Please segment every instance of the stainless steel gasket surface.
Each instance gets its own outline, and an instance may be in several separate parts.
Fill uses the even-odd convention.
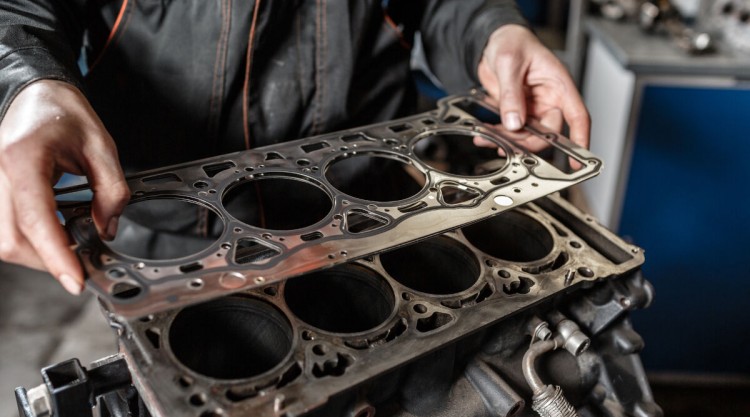
[[[103,300],[111,313],[122,319],[132,319],[263,286],[395,248],[488,218],[592,177],[601,169],[601,160],[564,137],[533,123],[520,132],[507,132],[491,109],[495,106],[481,92],[475,92],[442,100],[436,110],[402,119],[221,156],[141,173],[127,178],[133,197],[127,209],[139,212],[140,217],[153,220],[153,224],[131,224],[124,226],[135,233],[144,228],[157,230],[147,244],[107,244],[97,237],[90,215],[90,201],[70,201],[87,186],[58,190],[59,206],[88,274],[87,286]],[[158,230],[159,216],[169,216],[172,208],[187,207],[203,216],[202,234],[185,236],[176,230]],[[530,138],[544,142],[573,162],[577,169],[560,169],[540,156],[527,151],[520,145]],[[475,149],[474,138],[478,136],[496,145],[497,149]]]

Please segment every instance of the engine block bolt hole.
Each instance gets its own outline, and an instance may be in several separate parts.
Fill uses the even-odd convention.
[[[315,355],[320,356],[324,356],[329,350],[327,346],[325,345],[317,344],[312,347],[312,351]]]
[[[264,293],[269,296],[276,296],[278,292],[276,287],[267,287],[263,289],[263,291]]]
[[[421,304],[415,304],[413,307],[413,309],[416,313],[423,314],[427,312],[427,308],[425,305]]]
[[[398,282],[411,289],[425,293],[442,295],[458,293],[472,287],[478,280],[480,273],[480,264],[476,257],[465,247],[453,239],[443,236],[439,236],[434,238],[381,254],[380,259],[385,270]]]
[[[115,279],[120,279],[125,277],[126,273],[124,269],[120,268],[112,268],[114,269],[110,269],[107,273],[110,278]]]
[[[590,278],[594,276],[595,275],[593,271],[590,268],[586,267],[581,267],[577,270],[579,274],[587,278]]]
[[[182,375],[184,376],[179,376],[176,380],[177,384],[183,388],[187,388],[191,386],[194,382],[191,377],[186,376]]]
[[[199,407],[205,405],[206,401],[206,395],[202,393],[198,394],[193,394],[189,399],[189,403],[194,406]]]

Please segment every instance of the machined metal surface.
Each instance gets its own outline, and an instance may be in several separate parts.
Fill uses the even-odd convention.
[[[602,161],[564,137],[533,124],[516,133],[504,129],[488,98],[478,92],[442,100],[437,110],[394,121],[261,148],[152,171],[129,177],[128,184],[133,194],[124,218],[132,211],[147,223],[129,222],[112,244],[100,241],[91,222],[89,201],[75,201],[87,187],[58,190],[59,206],[88,275],[87,286],[104,301],[109,311],[123,321],[273,284],[292,277],[359,259],[488,218],[597,175]],[[197,234],[186,234],[173,230],[158,230],[160,222],[177,220],[172,213],[193,210],[203,221]],[[523,148],[528,141],[542,141],[571,161],[575,169],[560,168]],[[500,149],[475,150],[474,137],[484,138]],[[448,312],[435,310],[422,319],[441,322]],[[404,304],[400,294],[393,294],[395,307]],[[138,240],[144,230],[150,233],[148,240]],[[526,280],[509,286],[525,288]],[[588,279],[579,273],[570,280]],[[360,268],[374,268],[366,260]]]
[[[303,416],[327,405],[334,398],[383,377],[415,360],[444,350],[488,327],[505,322],[516,330],[503,331],[505,343],[524,337],[515,334],[527,321],[512,318],[568,293],[585,293],[587,288],[634,273],[644,260],[640,248],[627,244],[555,194],[454,231],[331,268],[243,291],[194,306],[187,306],[124,321],[110,317],[120,329],[121,352],[133,373],[133,381],[152,416]],[[601,332],[599,319],[610,323],[636,305],[644,306],[645,299],[610,306],[605,299],[593,302],[606,308],[606,314],[593,314],[597,308],[572,307],[570,311],[590,334]],[[496,398],[490,396],[483,401],[511,416],[524,407],[517,394]],[[557,333],[571,340],[578,334],[571,321],[550,316]],[[494,380],[475,370],[469,373],[473,385],[481,387]],[[529,332],[544,336],[546,327],[536,324]],[[440,369],[438,362],[429,362],[424,371]],[[586,347],[572,347],[577,355]],[[420,382],[406,385],[419,390]],[[596,317],[589,323],[585,311]],[[357,416],[373,415],[363,410]],[[419,395],[408,396],[418,403]]]

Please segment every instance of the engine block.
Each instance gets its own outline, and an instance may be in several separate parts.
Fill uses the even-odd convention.
[[[197,411],[208,410],[204,416],[301,416],[326,404],[328,400],[446,346],[450,346],[489,327],[569,292],[595,286],[597,281],[628,276],[643,262],[642,251],[621,241],[555,195],[455,231],[324,270],[242,292],[194,306],[151,315],[127,322],[123,330],[122,349],[137,376],[140,393],[151,399],[151,413],[156,416],[195,415]],[[526,336],[534,333],[532,325],[517,324],[519,334],[505,337],[529,342]],[[635,301],[624,296],[613,313],[624,314]],[[586,327],[588,332],[601,331],[602,323],[591,322]],[[537,323],[528,317],[523,322]]]
[[[114,243],[100,241],[92,224],[86,186],[59,191],[59,206],[89,275],[87,286],[101,298],[106,317],[119,334],[120,353],[85,370],[75,361],[45,369],[45,385],[35,391],[16,390],[22,416],[37,416],[30,410],[71,395],[72,386],[92,403],[98,398],[102,415],[227,417],[372,416],[500,416],[543,415],[659,416],[637,355],[644,344],[628,324],[628,311],[649,305],[653,291],[639,274],[644,251],[622,240],[555,193],[599,173],[602,161],[562,136],[531,124],[522,133],[505,131],[488,98],[477,92],[442,100],[437,110],[403,119],[146,172],[128,178],[133,197]],[[524,150],[532,140],[547,144],[553,160]],[[198,227],[170,213],[195,212]],[[120,375],[119,384],[101,382],[102,374]],[[495,146],[478,149],[477,137]],[[560,385],[543,385],[542,378]]]

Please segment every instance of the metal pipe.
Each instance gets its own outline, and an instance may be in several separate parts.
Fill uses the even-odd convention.
[[[545,353],[552,351],[564,345],[566,341],[559,332],[552,340],[540,341],[532,344],[524,355],[522,363],[522,368],[525,379],[533,392],[532,403],[532,409],[538,413],[541,417],[578,417],[577,411],[566,399],[563,394],[562,389],[558,386],[548,385],[544,384],[536,372],[535,367],[535,363],[537,358]]]
[[[535,395],[536,395],[544,391],[546,385],[542,382],[535,369],[535,362],[537,358],[547,352],[554,350],[558,348],[558,338],[550,340],[540,341],[532,344],[524,355],[522,363],[522,368],[524,376],[527,382]]]

